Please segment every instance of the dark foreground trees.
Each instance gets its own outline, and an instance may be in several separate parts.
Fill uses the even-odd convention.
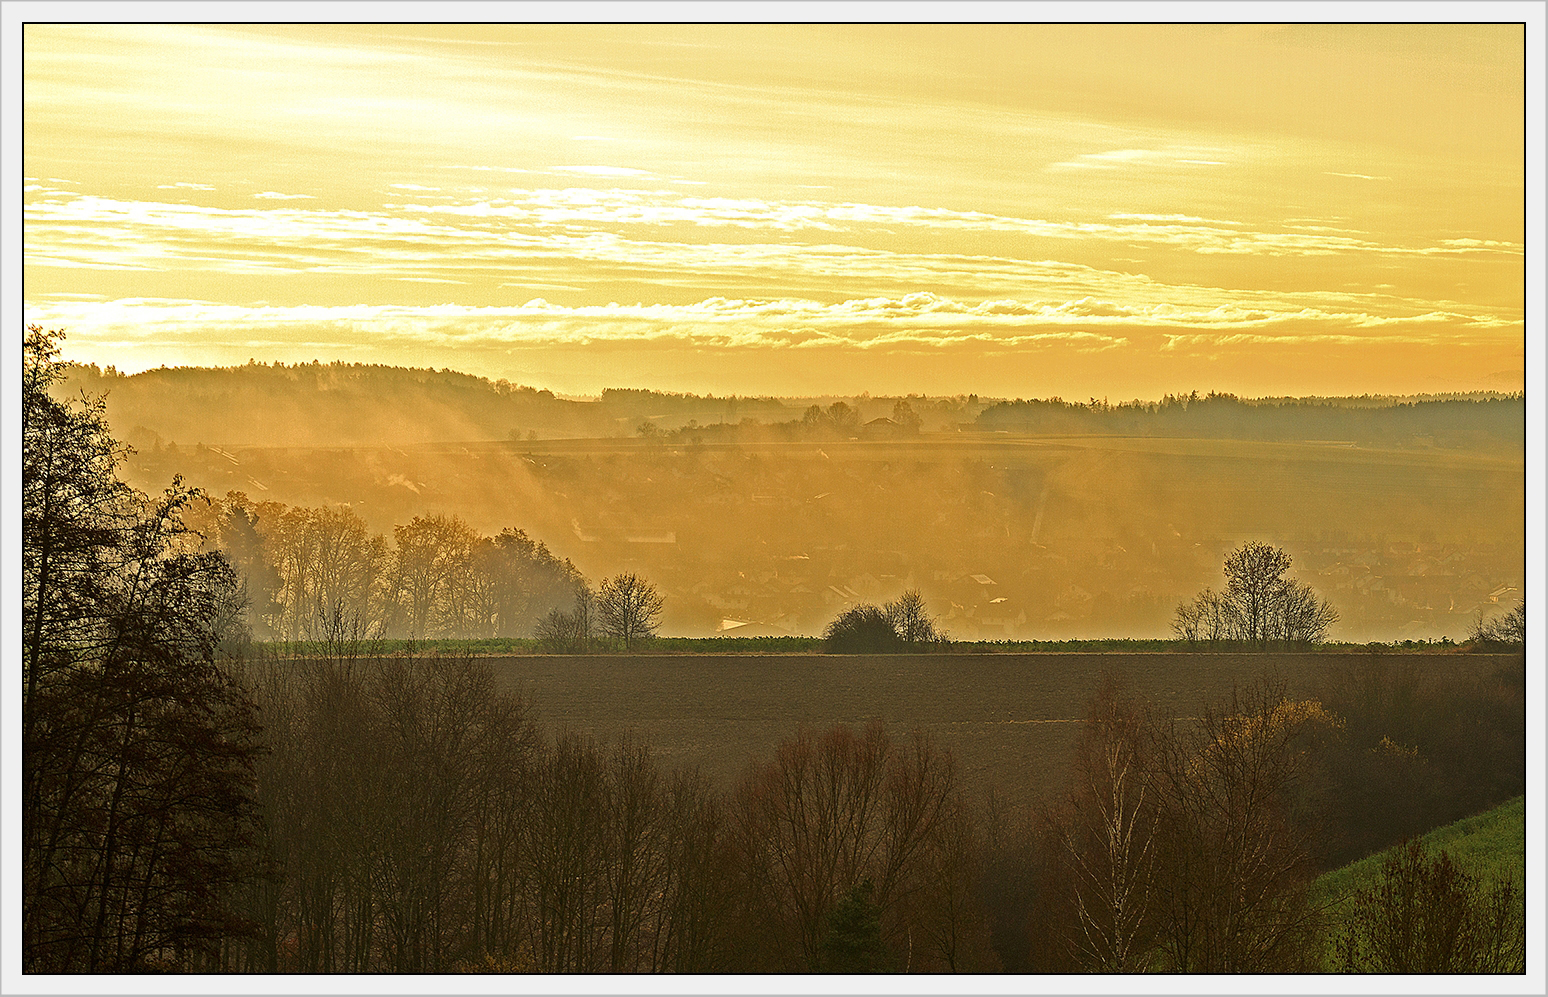
[[[1223,593],[1206,589],[1191,601],[1179,605],[1171,628],[1178,637],[1191,643],[1233,642],[1264,650],[1274,647],[1305,646],[1325,642],[1329,627],[1339,619],[1337,611],[1302,582],[1284,576],[1293,563],[1290,555],[1281,549],[1256,541],[1243,544],[1228,556],[1223,564],[1227,583]]]
[[[994,967],[977,908],[968,901],[977,851],[971,821],[955,784],[950,757],[921,737],[895,743],[881,726],[798,734],[727,795],[691,771],[666,770],[643,745],[627,738],[610,746],[569,734],[545,736],[518,697],[498,687],[487,659],[363,656],[362,647],[342,641],[321,657],[257,662],[248,672],[270,723],[270,751],[258,768],[264,862],[274,875],[252,881],[242,899],[257,932],[229,948],[225,968],[269,972],[720,972],[846,968],[957,970]]]
[[[248,917],[259,927],[257,940],[232,948],[229,968],[265,972],[628,972],[707,971],[723,964],[718,940],[726,902],[722,804],[697,775],[662,771],[644,746],[627,740],[610,747],[573,735],[544,736],[519,697],[498,687],[488,660],[450,657],[369,657],[346,641],[313,658],[256,662],[249,671],[270,723],[270,752],[259,767],[264,856],[275,877],[255,882],[246,897]]]
[[[958,786],[952,757],[919,734],[899,744],[878,721],[859,731],[841,725],[819,734],[806,730],[780,745],[773,760],[750,770],[735,792],[732,847],[743,930],[740,969],[781,972],[858,970],[979,971],[995,968],[982,909],[968,900],[980,848]]]
[[[108,434],[100,402],[60,403],[48,391],[59,380],[58,334],[30,326],[24,341],[23,393],[22,832],[22,961],[28,972],[104,972],[207,967],[227,940],[244,936],[252,928],[235,905],[237,889],[248,880],[256,816],[252,794],[257,725],[252,703],[220,659],[219,646],[235,621],[237,581],[219,554],[192,552],[180,514],[195,494],[176,483],[154,502],[130,489],[116,477],[124,452]]]
[[[1317,701],[1291,701],[1280,686],[1265,683],[1237,697],[1224,709],[1208,708],[1189,720],[1159,721],[1120,687],[1110,682],[1095,699],[1078,750],[1070,803],[1060,821],[1066,868],[1056,892],[1064,894],[1062,931],[1079,966],[1089,971],[1292,972],[1315,967],[1316,912],[1307,905],[1306,890],[1313,876],[1312,847],[1317,827],[1299,807],[1312,776],[1318,742],[1340,725]]]

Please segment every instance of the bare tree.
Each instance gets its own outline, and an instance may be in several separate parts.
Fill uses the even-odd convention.
[[[566,734],[545,750],[534,770],[533,793],[528,819],[522,823],[528,867],[528,901],[537,967],[541,972],[600,972],[607,968],[606,929],[608,921],[604,854],[607,834],[606,761],[597,743]]]
[[[414,517],[409,524],[396,526],[394,532],[396,547],[393,556],[395,602],[402,617],[401,626],[411,638],[421,638],[461,632],[465,622],[465,603],[467,576],[477,535],[460,518],[439,515],[430,517]]]
[[[1294,580],[1285,580],[1281,590],[1271,632],[1272,638],[1290,645],[1318,644],[1326,640],[1329,627],[1338,620],[1339,614],[1326,601],[1319,598],[1308,584]]]
[[[749,772],[737,789],[735,832],[743,883],[757,923],[763,923],[768,968],[808,972],[821,966],[830,917],[843,896],[869,879],[887,945],[905,966],[913,928],[907,913],[928,877],[927,844],[938,831],[954,791],[952,759],[918,734],[906,745],[896,746],[878,721],[857,733],[841,724],[818,736],[806,730],[779,746],[774,761]]]
[[[666,879],[661,915],[653,933],[655,952],[653,969],[664,972],[704,972],[735,968],[725,960],[728,930],[733,922],[733,878],[728,854],[726,809],[722,797],[697,770],[677,770],[667,788],[665,804]]]
[[[1228,639],[1232,632],[1233,616],[1229,602],[1220,594],[1206,588],[1192,601],[1179,604],[1172,626],[1174,633],[1191,644],[1218,641]]]
[[[1273,635],[1275,610],[1282,590],[1282,576],[1291,567],[1292,558],[1284,550],[1260,542],[1252,541],[1244,544],[1226,557],[1224,568],[1227,581],[1226,597],[1238,614],[1239,638],[1265,647]]]
[[[665,819],[665,783],[647,748],[626,736],[609,757],[604,780],[606,807],[604,854],[607,907],[610,914],[608,972],[637,972],[654,968],[654,937],[666,892],[668,851],[663,840]]]
[[[909,589],[896,600],[888,603],[883,608],[884,613],[901,640],[907,644],[921,644],[934,643],[943,639],[943,635],[927,611],[923,597],[917,589]]]
[[[1306,902],[1315,828],[1296,820],[1292,807],[1313,755],[1314,739],[1340,726],[1319,702],[1287,700],[1281,684],[1265,683],[1243,695],[1235,694],[1227,710],[1207,709],[1194,721],[1175,721],[1156,738],[1155,780],[1160,814],[1156,826],[1154,900],[1158,917],[1158,945],[1168,968],[1181,972],[1288,972],[1306,969],[1307,941],[1317,928],[1316,913]]]
[[[1152,905],[1155,871],[1155,833],[1159,816],[1149,740],[1153,736],[1143,706],[1128,695],[1113,679],[1107,678],[1092,704],[1077,752],[1072,819],[1065,829],[1066,856],[1073,873],[1074,898],[1078,920],[1073,936],[1075,949],[1085,967],[1096,972],[1122,973],[1148,969],[1155,921]]]
[[[1485,621],[1481,608],[1470,627],[1468,638],[1470,642],[1488,646],[1524,646],[1526,637],[1526,614],[1524,601],[1500,616]]]
[[[575,584],[573,609],[568,613],[555,607],[537,622],[533,635],[545,650],[563,653],[578,653],[588,649],[592,640],[596,610],[596,595],[583,579]]]
[[[633,573],[624,573],[604,581],[596,598],[596,613],[602,634],[623,640],[625,650],[632,650],[640,640],[652,636],[658,626],[664,602],[653,585]]]
[[[1180,603],[1171,626],[1176,636],[1191,643],[1227,640],[1249,643],[1263,650],[1275,645],[1301,645],[1325,642],[1330,626],[1338,620],[1340,614],[1306,584],[1283,576],[1293,562],[1288,552],[1259,542],[1249,542],[1236,549],[1225,559],[1226,591],[1219,593],[1206,589],[1191,602]]]

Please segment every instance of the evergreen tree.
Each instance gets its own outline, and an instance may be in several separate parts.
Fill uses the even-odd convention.
[[[821,971],[829,973],[876,973],[890,971],[889,958],[881,936],[880,909],[873,899],[874,885],[869,878],[850,889],[829,914],[826,933],[821,944]]]

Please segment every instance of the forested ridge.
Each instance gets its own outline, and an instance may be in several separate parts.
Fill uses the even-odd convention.
[[[1308,440],[1445,446],[1494,445],[1519,448],[1525,443],[1525,404],[1523,395],[1423,398],[1360,397],[1328,399],[1274,398],[1250,399],[1214,392],[1204,395],[1166,396],[1158,402],[1109,403],[1102,401],[1071,403],[1057,399],[999,402],[978,415],[977,426],[987,429],[1012,429],[1022,432],[1270,440]]]
[[[511,439],[636,436],[643,426],[713,440],[839,438],[860,433],[865,423],[885,418],[899,431],[1002,430],[1040,434],[1098,434],[1260,440],[1325,440],[1432,446],[1523,445],[1525,396],[1492,394],[1321,398],[1242,398],[1221,392],[1170,394],[1156,401],[995,400],[976,396],[818,399],[722,396],[614,388],[593,399],[561,398],[551,391],[455,372],[359,363],[255,364],[226,368],[159,368],[128,376],[91,365],[66,365],[60,383],[66,394],[106,395],[115,427],[138,446],[168,441],[183,444],[354,445]]]
[[[59,400],[58,335],[32,327],[25,338],[23,379],[22,958],[25,972],[874,972],[1290,972],[1318,968],[1330,925],[1307,895],[1315,873],[1524,791],[1524,656],[1483,672],[1411,669],[1397,655],[1331,668],[1322,687],[1292,694],[1271,677],[1245,676],[1235,696],[1182,717],[1163,711],[1112,678],[1089,704],[1064,796],[1017,817],[967,791],[949,750],[927,737],[871,724],[796,730],[728,787],[666,764],[633,739],[602,742],[557,730],[518,694],[497,687],[488,660],[381,650],[348,582],[314,573],[262,619],[308,630],[313,653],[281,656],[253,643],[246,613],[258,561],[236,570],[257,516],[289,517],[296,550],[324,535],[391,569],[386,543],[338,512],[209,503],[176,480],[157,498],[133,491],[118,476],[124,455],[100,402]],[[449,519],[423,532],[424,581],[445,582],[436,558],[449,550],[501,564],[458,588],[393,581],[393,608],[425,635],[491,578],[527,601],[477,618],[531,619],[541,585],[574,586],[573,569],[514,528],[486,538]],[[885,619],[917,620],[901,602]]]

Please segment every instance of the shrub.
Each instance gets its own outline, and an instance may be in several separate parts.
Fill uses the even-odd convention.
[[[904,643],[888,615],[881,609],[872,605],[861,605],[847,610],[828,625],[823,634],[824,650],[830,653],[886,653],[901,650]]]
[[[909,590],[899,598],[880,607],[864,604],[846,610],[824,630],[825,651],[831,653],[883,653],[910,650],[927,650],[946,641],[947,637],[928,613],[919,590]]]
[[[1468,638],[1470,642],[1485,650],[1507,649],[1524,647],[1525,641],[1526,619],[1525,606],[1523,602],[1504,614],[1486,621],[1481,610],[1470,628]]]
[[[1399,846],[1383,865],[1380,884],[1356,894],[1353,912],[1337,948],[1340,967],[1344,972],[1412,973],[1522,973],[1525,969],[1525,931],[1515,887],[1507,878],[1486,890],[1477,878],[1458,868],[1444,849],[1433,860],[1419,839],[1410,839]]]

